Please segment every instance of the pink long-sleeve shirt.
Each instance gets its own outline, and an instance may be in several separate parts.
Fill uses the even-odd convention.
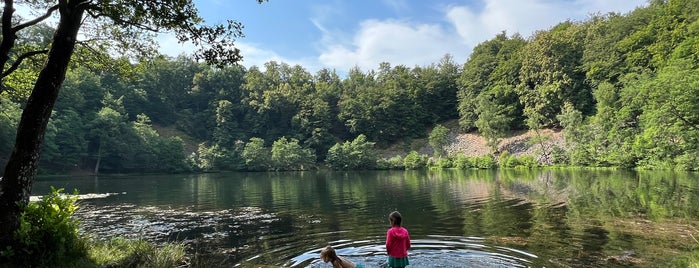
[[[410,242],[410,238],[408,230],[403,227],[399,226],[394,226],[387,230],[386,243],[386,247],[388,255],[395,258],[402,258],[408,256],[407,250],[411,248]]]

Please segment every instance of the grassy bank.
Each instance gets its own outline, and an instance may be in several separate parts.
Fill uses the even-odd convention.
[[[120,238],[103,241],[78,232],[79,224],[72,216],[77,207],[75,203],[78,195],[62,195],[62,189],[52,189],[52,192],[36,202],[32,202],[28,204],[21,216],[19,229],[15,232],[13,246],[8,247],[0,250],[0,267],[176,267],[191,266],[188,259],[185,255],[185,246],[180,243],[170,243],[163,245],[156,245],[141,239],[131,240]]]

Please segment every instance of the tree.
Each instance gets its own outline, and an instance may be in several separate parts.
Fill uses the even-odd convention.
[[[0,44],[0,73],[2,80],[19,67],[25,59],[44,54],[47,58],[35,81],[19,122],[14,149],[9,158],[0,183],[0,248],[11,246],[13,234],[18,227],[22,208],[28,203],[31,190],[38,166],[41,146],[50,115],[77,44],[112,48],[114,52],[140,57],[153,54],[154,48],[154,32],[170,31],[181,41],[188,41],[202,48],[194,54],[196,59],[221,66],[236,62],[241,59],[238,49],[234,47],[234,39],[242,34],[242,24],[229,20],[227,25],[206,26],[191,0],[175,0],[161,1],[139,0],[101,1],[94,0],[76,1],[65,0],[23,1],[33,10],[47,10],[44,14],[32,20],[24,21],[15,18],[14,0],[5,0],[0,22],[2,26],[2,40]],[[49,46],[21,53],[15,46],[20,33],[55,15],[59,18]],[[88,28],[79,36],[87,38],[79,43],[78,36],[81,28]],[[3,86],[0,93],[7,89]]]
[[[253,137],[246,143],[244,148],[242,152],[242,157],[245,162],[247,170],[254,171],[265,171],[270,168],[271,158],[271,153],[270,149],[264,146],[265,141],[262,139],[257,137]]]
[[[647,100],[643,113],[640,117],[640,123],[643,131],[636,141],[634,145],[642,156],[645,165],[652,166],[662,163],[669,163],[673,165],[676,158],[689,159],[699,159],[699,76],[696,69],[692,69],[688,60],[679,59],[671,62],[665,67],[661,69],[656,78],[648,82],[643,89],[647,91]],[[684,164],[683,169],[694,170],[698,169],[695,162],[688,165]]]
[[[287,137],[282,137],[273,143],[271,151],[271,161],[274,169],[279,170],[306,170],[313,166],[316,157],[312,150],[307,148],[304,148],[300,145],[298,140],[294,139],[287,140]]]
[[[493,153],[498,153],[498,146],[501,140],[509,129],[511,118],[506,116],[508,109],[502,105],[499,105],[489,98],[491,97],[487,94],[483,94],[478,96],[478,107],[477,112],[479,116],[475,123],[475,124],[479,131],[487,140],[487,144],[491,149]]]
[[[460,115],[459,124],[463,130],[472,130],[477,127],[476,123],[484,110],[489,109],[488,107],[481,107],[481,99],[486,98],[491,102],[503,107],[506,111],[501,112],[502,116],[509,122],[505,130],[522,128],[522,109],[519,98],[514,89],[520,82],[521,53],[527,42],[517,34],[507,38],[506,33],[500,33],[494,39],[482,43],[475,47],[473,53],[464,66],[464,70],[458,80],[459,87],[458,96],[459,100],[458,109]]]
[[[564,102],[569,101],[577,110],[590,115],[593,111],[593,99],[591,89],[585,83],[585,74],[582,70],[581,63],[583,48],[582,39],[583,27],[571,22],[564,22],[547,31],[543,31],[536,34],[533,41],[525,46],[522,55],[522,65],[520,71],[520,84],[516,89],[521,101],[524,105],[524,114],[531,120],[537,121],[543,127],[556,126],[557,124],[555,116],[559,114]]]
[[[430,133],[428,138],[430,146],[434,149],[434,155],[438,157],[444,156],[446,152],[444,146],[448,144],[448,139],[449,129],[445,127],[440,124],[437,124]]]
[[[353,170],[354,169],[370,169],[374,167],[378,158],[376,150],[374,148],[375,143],[367,141],[366,135],[360,134],[352,142],[346,141],[343,143],[337,143],[329,149],[327,156],[326,163],[335,169]]]

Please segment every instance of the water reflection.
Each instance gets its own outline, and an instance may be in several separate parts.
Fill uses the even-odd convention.
[[[253,173],[151,176],[94,177],[61,179],[41,179],[34,186],[38,194],[46,193],[51,185],[103,198],[82,200],[77,216],[83,221],[85,230],[105,239],[117,235],[145,238],[152,241],[185,241],[191,250],[224,266],[256,267],[261,266],[328,267],[318,259],[320,250],[330,243],[343,256],[371,267],[385,265],[384,243],[388,212],[399,209],[413,240],[413,248],[410,252],[412,267],[583,267],[610,266],[610,260],[621,261],[621,265],[662,263],[670,252],[697,248],[687,236],[699,237],[696,220],[699,215],[699,181],[694,173],[658,173],[506,170],[496,171],[448,171]],[[122,193],[117,195],[99,195],[107,193]]]

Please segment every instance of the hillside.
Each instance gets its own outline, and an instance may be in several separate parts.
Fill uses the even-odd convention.
[[[516,131],[501,140],[498,147],[500,152],[507,151],[516,156],[531,155],[535,156],[538,160],[543,161],[542,145],[549,150],[556,146],[563,148],[565,144],[563,132],[557,129],[544,129],[539,133],[543,138],[542,143],[532,142],[537,135],[535,131],[531,130],[527,131]],[[450,154],[462,153],[467,156],[471,157],[487,155],[491,153],[491,149],[487,144],[486,138],[475,132],[465,133],[459,131],[458,126],[455,122],[451,122],[444,125],[451,130],[448,137],[450,143],[445,150]],[[404,142],[395,144],[382,151],[381,156],[387,158],[397,155],[405,156],[409,152],[414,150],[421,154],[433,155],[433,150],[429,144],[427,138],[415,139],[408,144]]]
[[[563,148],[565,144],[563,132],[557,129],[544,129],[539,133],[543,138],[543,143],[531,142],[537,135],[535,131],[516,131],[501,140],[499,147],[499,152],[507,151],[516,156],[529,155],[535,156],[539,161],[543,161],[542,144],[549,150],[556,146]],[[443,125],[451,130],[448,137],[450,143],[445,150],[451,155],[460,153],[470,157],[481,156],[486,155],[491,153],[491,149],[487,144],[486,138],[475,132],[466,133],[460,132],[457,121],[453,120]],[[408,145],[406,142],[400,142],[380,150],[381,157],[388,158],[398,155],[404,156],[411,151],[416,151],[421,154],[432,155],[434,151],[429,144],[427,138],[412,139]],[[186,155],[196,152],[198,145],[201,141],[195,139],[182,132],[170,127],[164,127],[153,125],[154,129],[156,129],[161,136],[167,137],[178,136],[182,138],[185,144],[185,151]]]

